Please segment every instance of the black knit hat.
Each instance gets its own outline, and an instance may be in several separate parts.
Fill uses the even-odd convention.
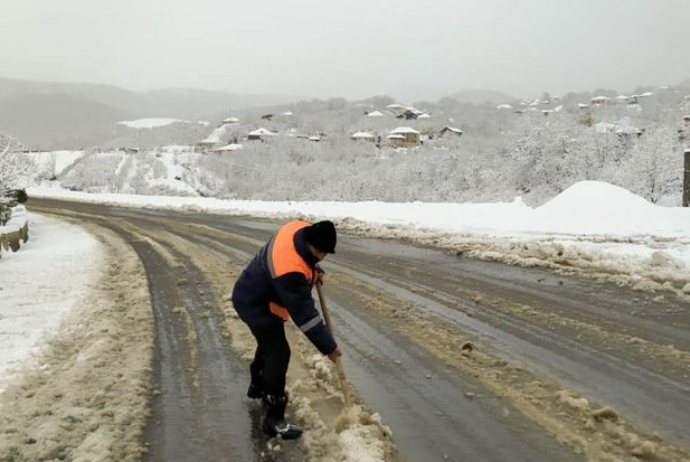
[[[320,221],[305,228],[304,235],[306,242],[310,244],[320,251],[326,253],[334,254],[337,241],[337,234],[334,224],[330,221]]]

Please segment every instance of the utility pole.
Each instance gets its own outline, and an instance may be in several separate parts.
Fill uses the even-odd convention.
[[[684,156],[684,171],[683,186],[682,207],[690,207],[690,148],[685,149]]]

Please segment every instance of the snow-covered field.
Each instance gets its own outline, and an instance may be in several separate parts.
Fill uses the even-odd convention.
[[[132,128],[152,128],[164,126],[172,124],[177,122],[188,123],[187,121],[178,119],[170,118],[146,118],[142,119],[138,119],[129,121],[121,121],[116,123]]]
[[[84,156],[84,151],[48,151],[46,152],[32,152],[24,154],[35,164],[35,170],[38,177],[48,178],[62,174],[66,169],[72,165],[78,160]]]
[[[363,202],[282,202],[231,200],[191,197],[172,197],[83,193],[60,189],[30,188],[29,195],[36,197],[49,197],[133,207],[190,210],[202,212],[285,218],[301,215],[313,218],[330,218],[338,221],[341,228],[354,230],[382,237],[404,237],[449,248],[475,257],[518,264],[552,266],[561,263],[565,266],[628,276],[633,284],[639,279],[651,280],[659,288],[674,289],[678,292],[690,293],[690,209],[657,206],[622,188],[601,182],[585,181],[574,185],[541,207],[533,208],[525,205],[519,197],[509,203],[387,203],[375,201]]]
[[[59,324],[72,309],[79,306],[98,275],[102,256],[99,244],[90,234],[79,228],[61,221],[39,215],[30,214],[31,240],[16,253],[4,252],[0,267],[0,391],[4,390],[4,382],[11,376],[14,369],[25,366],[27,361],[40,345],[42,339],[54,332]]]

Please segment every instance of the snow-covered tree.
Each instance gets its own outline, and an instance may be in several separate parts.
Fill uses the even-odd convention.
[[[683,155],[677,140],[677,134],[669,127],[654,127],[646,131],[632,149],[629,157],[625,159],[617,165],[611,165],[608,169],[608,177],[615,183],[630,190],[654,203],[658,202],[663,196],[676,195],[680,196],[682,184]]]

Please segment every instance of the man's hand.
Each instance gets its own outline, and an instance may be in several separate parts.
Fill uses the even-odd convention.
[[[316,272],[315,279],[315,285],[322,285],[324,280],[325,271],[323,269],[320,265],[316,265],[315,268]]]
[[[339,347],[337,347],[334,351],[329,354],[328,357],[331,361],[335,362],[337,358],[341,357],[342,355],[342,353]]]

